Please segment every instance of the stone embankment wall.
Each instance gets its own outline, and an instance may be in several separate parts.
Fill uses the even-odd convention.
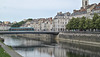
[[[53,35],[49,34],[11,34],[18,37],[28,38],[26,39],[31,39],[38,40],[46,42],[55,42],[54,37]]]
[[[30,39],[39,40],[45,42],[50,42],[48,43],[63,41],[61,42],[66,42],[79,44],[90,45],[95,46],[99,46],[100,48],[100,33],[81,33],[75,32],[77,33],[73,32],[75,33],[70,32],[72,33],[68,32],[61,32],[57,35],[47,34],[13,34],[11,35],[18,36]],[[55,39],[56,39],[56,40],[55,41]]]
[[[59,33],[59,34],[56,39],[63,42],[67,42],[79,44],[89,45],[100,46],[100,34],[98,33]]]

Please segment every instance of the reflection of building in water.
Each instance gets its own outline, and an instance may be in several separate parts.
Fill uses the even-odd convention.
[[[44,48],[35,48],[41,53],[47,53],[52,57],[54,54],[54,48],[42,47]]]
[[[66,53],[68,57],[69,52],[70,53],[73,55],[74,54],[75,56],[75,54],[79,56],[84,57],[84,55],[90,57],[100,57],[100,47],[96,47],[85,45],[77,44],[64,42],[60,42],[59,46],[60,45],[63,49],[65,49],[67,53]]]
[[[42,43],[39,41],[30,40],[26,39],[27,40],[23,41],[23,45],[25,46],[29,46],[40,45]]]
[[[100,57],[100,49],[96,47],[92,47],[92,49],[90,46],[78,45],[72,44],[68,44],[60,43],[60,47],[49,47],[35,48],[41,53],[46,53],[50,55],[52,57],[52,56],[57,57],[66,57],[70,56],[71,57],[73,55],[81,57],[85,57],[83,56],[87,57],[85,56],[92,57]]]
[[[54,53],[55,55],[55,57],[67,57],[66,53],[67,53],[65,49],[57,48],[56,48]]]
[[[57,57],[67,57],[66,52],[66,50],[64,49],[51,47],[45,47],[41,48],[35,48],[41,53],[47,53],[52,57],[52,56]]]
[[[40,47],[33,47],[29,48],[31,47],[27,48],[18,48],[20,49],[16,48],[16,49],[14,47],[14,51],[15,50],[19,50],[19,53],[21,50],[24,54],[24,56],[29,56],[30,54],[34,56],[37,55],[40,57],[40,56],[44,54],[49,55],[46,57],[50,56],[48,57],[71,57],[71,55],[74,55],[72,56],[77,55],[76,57],[85,57],[86,56],[91,57],[100,57],[100,48],[94,47],[91,48],[91,46],[87,46],[79,44],[70,43],[64,42],[59,41],[59,45],[58,43],[59,46],[51,46],[43,47],[44,46]],[[6,42],[15,44],[16,46],[17,44],[21,46],[20,44],[27,46],[31,46],[39,44],[41,44],[41,42],[29,39],[16,38],[12,38],[4,37],[6,40],[7,38]],[[46,46],[45,43],[43,44]],[[86,55],[84,56],[82,55]]]

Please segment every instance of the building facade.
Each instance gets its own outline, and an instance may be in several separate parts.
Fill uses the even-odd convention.
[[[66,31],[66,26],[71,19],[74,18],[82,18],[83,16],[89,19],[92,19],[94,15],[94,13],[98,13],[100,16],[100,3],[98,4],[94,3],[96,4],[93,4],[89,5],[89,0],[82,0],[82,7],[78,10],[73,10],[73,13],[70,14],[69,12],[65,13],[60,12],[58,13],[57,14],[54,18],[53,21],[53,30],[56,31]]]
[[[0,31],[4,31],[9,30],[9,28],[12,26],[8,25],[0,25]]]
[[[66,29],[66,24],[68,23],[70,14],[69,12],[65,13],[60,12],[58,13],[57,14],[54,18],[53,21],[53,30],[56,31],[65,31]]]
[[[53,21],[51,17],[49,18],[44,18],[34,19],[31,21],[29,21],[22,25],[21,27],[33,27],[35,31],[52,31]]]
[[[89,5],[89,0],[82,0],[82,7],[78,10],[73,10],[73,12],[71,13],[67,12],[67,13],[58,12],[56,16],[52,19],[53,18],[45,18],[33,19],[32,21],[26,22],[27,23],[21,26],[24,27],[32,27],[36,30],[34,31],[66,31],[66,26],[70,20],[74,17],[75,18],[80,18],[84,16],[85,17],[89,19],[92,19],[94,15],[94,13],[98,13],[100,16],[100,3],[98,4],[94,3],[96,4],[93,4]]]
[[[87,18],[92,19],[92,18],[94,14],[95,13],[96,13],[100,14],[100,3],[98,4],[94,3],[94,4],[89,5],[89,0],[82,0],[82,7],[78,10],[73,10],[73,12],[70,17],[70,18],[74,17],[75,18],[79,17],[78,18],[84,17],[83,16]]]
[[[82,0],[82,7],[85,8],[87,8],[85,7],[89,5],[89,0]]]

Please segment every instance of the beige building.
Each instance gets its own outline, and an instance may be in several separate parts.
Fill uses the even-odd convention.
[[[9,21],[5,21],[2,23],[6,24],[10,24],[10,22]]]
[[[12,26],[6,25],[0,25],[0,30],[4,31],[5,30],[10,30],[8,29]]]
[[[96,5],[92,11],[92,14],[97,13],[100,15],[100,3]]]
[[[44,27],[46,31],[52,31],[53,23],[53,22],[52,18],[49,18],[45,19],[45,23],[44,21],[45,26]]]
[[[73,12],[71,15],[69,12],[65,13],[60,12],[58,13],[57,14],[54,18],[53,21],[53,30],[56,31],[66,31],[66,25],[68,24],[69,20],[73,18],[74,17],[75,18],[79,18],[83,17],[83,16],[87,18],[92,19],[94,15],[94,13],[98,13],[100,16],[100,3],[98,4],[93,4],[89,5],[89,0],[82,0],[82,7],[78,10],[73,10]]]
[[[32,19],[34,20],[30,21],[26,22],[25,24],[20,27],[33,27],[35,31],[52,31],[52,29],[53,21],[51,17],[49,18],[44,19],[46,18]]]
[[[11,23],[15,24],[18,22],[15,21]]]
[[[32,21],[25,23],[27,24],[22,25],[22,27],[32,27],[36,30],[34,31],[66,31],[66,26],[68,23],[73,17],[75,18],[79,17],[78,18],[84,17],[83,16],[87,18],[92,19],[92,18],[94,14],[94,13],[98,13],[100,16],[100,3],[98,4],[93,4],[89,5],[89,0],[82,0],[82,7],[78,10],[73,10],[73,13],[68,13],[70,12],[65,13],[59,12],[57,14],[53,19],[51,18],[45,18],[33,19]]]
[[[53,21],[53,30],[56,31],[65,31],[66,29],[66,24],[68,24],[68,22],[70,19],[69,20],[70,13],[69,12],[65,13],[60,12],[58,13],[57,14],[54,18]]]
[[[83,16],[87,18],[92,19],[92,18],[95,12],[96,13],[100,13],[100,3],[98,4],[94,3],[96,4],[93,4],[89,5],[89,0],[82,0],[82,7],[78,10],[73,10],[73,12],[70,17],[70,20],[73,16],[75,18],[79,17],[78,18],[84,17]]]

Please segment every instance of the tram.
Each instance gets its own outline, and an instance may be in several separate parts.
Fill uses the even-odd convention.
[[[12,27],[8,30],[11,31],[34,31],[34,28],[30,27]]]

